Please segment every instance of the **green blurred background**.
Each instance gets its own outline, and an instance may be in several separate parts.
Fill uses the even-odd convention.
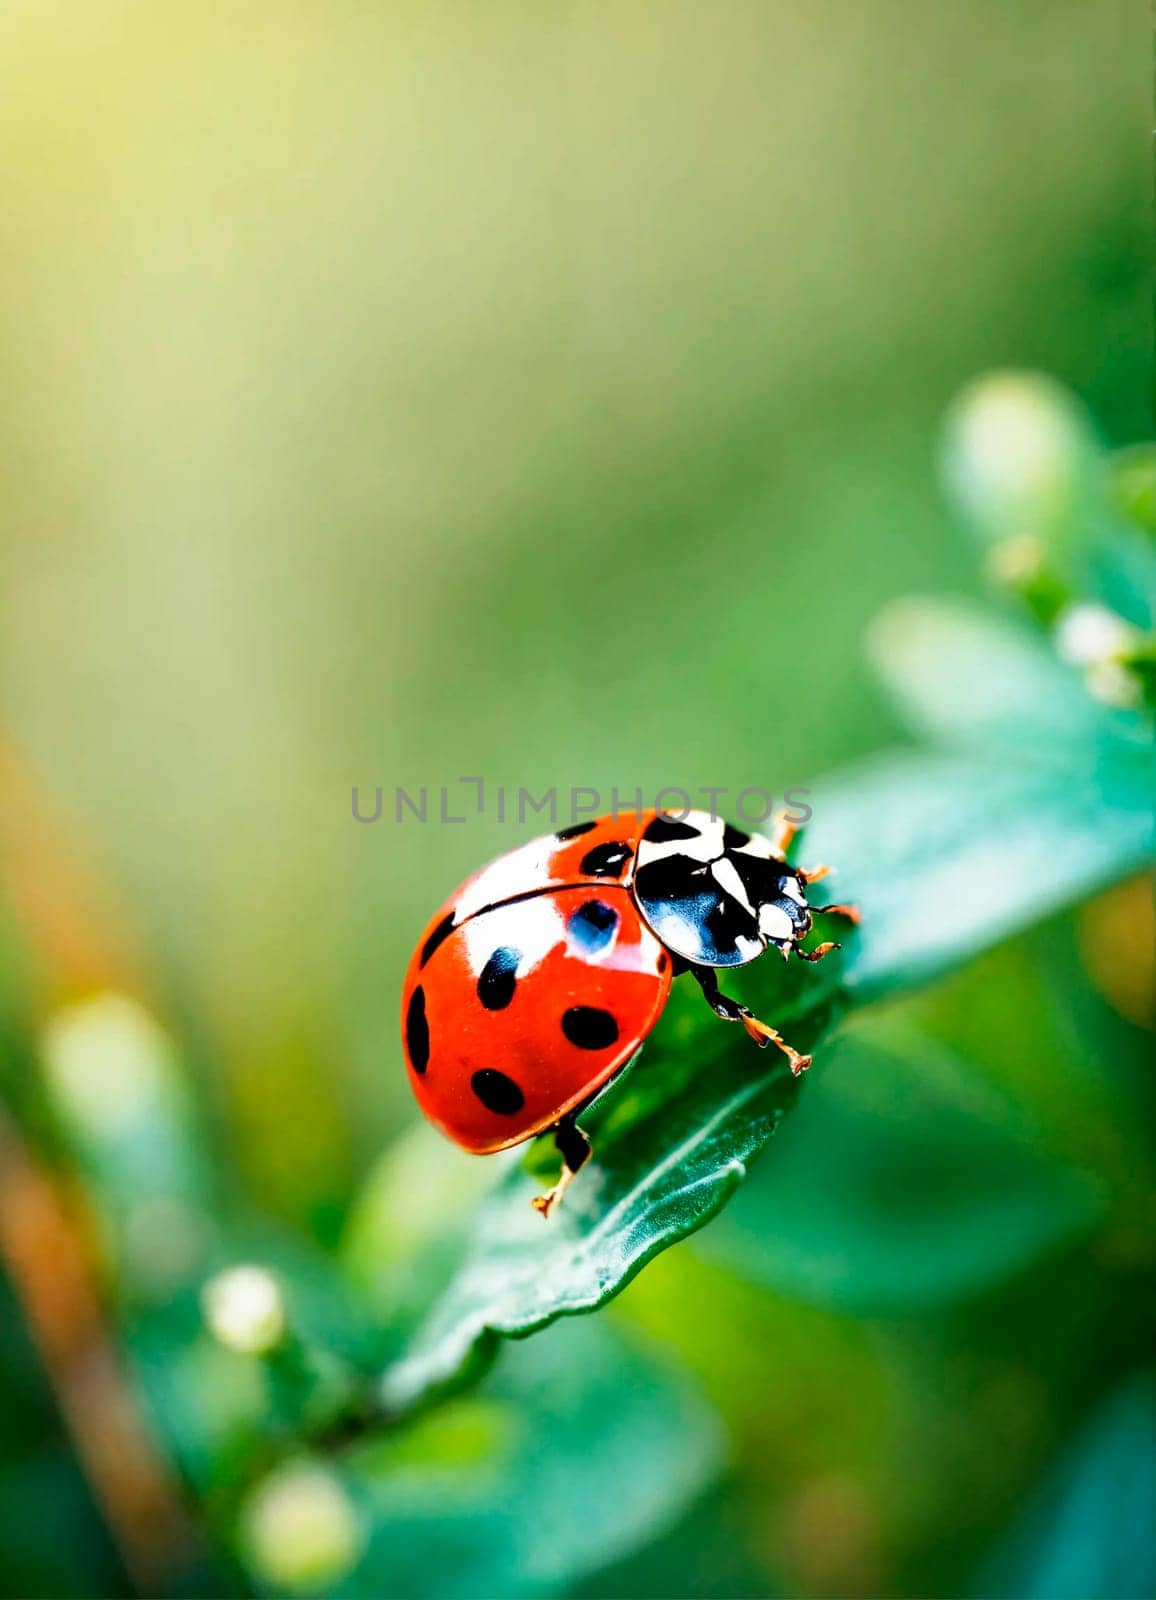
[[[355,825],[350,786],[436,786],[473,773],[513,787],[763,785],[779,793],[894,737],[895,719],[864,670],[863,631],[883,603],[912,590],[977,590],[980,578],[943,504],[935,463],[942,414],[961,384],[989,366],[1044,367],[1075,389],[1116,445],[1150,432],[1151,314],[1149,17],[1138,2],[882,0],[691,4],[82,3],[18,0],[0,10],[0,521],[4,740],[128,933],[152,997],[188,1042],[215,1160],[238,1193],[328,1251],[383,1146],[415,1120],[396,1046],[396,991],[416,932],[436,903],[476,865],[534,828]],[[841,1300],[796,1271],[753,1283],[710,1250],[710,1236],[655,1263],[611,1315],[691,1368],[724,1421],[724,1475],[688,1520],[585,1585],[597,1594],[973,1593],[988,1560],[1140,1335],[1100,1244],[1029,1264],[1009,1285],[967,1279],[932,1306]],[[1143,1060],[1144,1038],[1085,974],[1078,919],[1058,919],[908,1007],[905,1015],[1007,1082],[1067,1161],[1121,1184],[1128,1160],[1095,1164],[1063,1102],[1095,1034],[1116,1059]],[[68,1527],[74,1592],[115,1592],[125,1581],[64,1467],[56,1482],[31,1446],[5,1480]],[[840,1099],[834,1070],[779,1136],[805,1153]],[[1089,911],[1115,930],[1143,912],[1137,897]],[[10,1582],[52,1586],[29,1557]]]

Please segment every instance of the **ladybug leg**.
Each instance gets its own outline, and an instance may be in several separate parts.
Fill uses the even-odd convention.
[[[562,1172],[557,1183],[545,1194],[534,1197],[531,1202],[534,1208],[545,1218],[549,1217],[577,1173],[591,1156],[592,1147],[585,1133],[577,1126],[571,1116],[561,1120],[554,1129],[554,1140],[563,1160]]]
[[[861,920],[861,914],[857,905],[838,903],[814,907],[810,908],[813,914],[820,913],[841,915],[857,926]]]
[[[827,864],[822,864],[806,869],[800,869],[799,876],[805,883],[810,884],[818,882],[829,875],[834,869]]]
[[[833,950],[841,949],[839,942],[825,941],[810,951],[803,950],[799,944],[795,944],[791,947],[798,958],[808,962],[816,962],[822,959]],[[810,908],[812,914],[820,913],[841,915],[856,925],[861,921],[860,912],[856,906],[848,904],[829,904]],[[815,873],[806,874],[809,881],[814,881]],[[824,873],[829,869],[824,868],[820,870]]]
[[[800,828],[799,824],[789,821],[784,811],[776,817],[770,837],[770,842],[773,854],[781,860],[785,860],[789,849]]]
[[[798,958],[808,962],[818,962],[832,951],[840,949],[842,945],[831,941],[825,941],[809,952],[796,945],[793,951]]]
[[[776,1030],[753,1015],[749,1008],[732,998],[722,994],[718,987],[717,977],[713,969],[693,966],[690,969],[703,990],[704,996],[716,1015],[725,1020],[740,1022],[753,1040],[763,1049],[768,1042],[775,1044],[787,1057],[792,1073],[797,1077],[811,1065],[812,1057],[801,1055],[783,1040]]]

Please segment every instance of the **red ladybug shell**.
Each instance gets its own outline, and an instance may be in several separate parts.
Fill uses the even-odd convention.
[[[657,814],[653,811],[625,812],[574,825],[555,833],[543,836],[503,854],[466,880],[434,915],[423,935],[422,944],[439,937],[484,909],[539,890],[591,882],[617,883],[626,886],[632,881],[638,845],[644,830]]]
[[[662,1012],[673,979],[670,955],[641,917],[628,890],[639,837],[654,812],[604,818],[532,842],[503,856],[466,882],[429,923],[411,960],[402,992],[402,1027],[411,1086],[426,1116],[466,1149],[484,1154],[517,1144],[552,1126],[561,1116],[584,1103],[631,1058]]]

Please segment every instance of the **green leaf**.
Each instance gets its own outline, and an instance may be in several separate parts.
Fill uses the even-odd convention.
[[[378,1324],[401,1336],[412,1331],[449,1280],[465,1248],[466,1222],[494,1186],[494,1163],[469,1156],[424,1121],[414,1124],[388,1147],[374,1167],[347,1222],[341,1250],[344,1269],[370,1308]]]
[[[680,1373],[656,1365],[601,1322],[563,1326],[497,1368],[481,1388],[406,1426],[386,1431],[339,1459],[338,1472],[367,1532],[365,1553],[357,1566],[325,1592],[337,1595],[400,1595],[454,1600],[458,1597],[554,1593],[598,1567],[619,1559],[669,1526],[709,1483],[720,1463],[721,1431],[711,1412]]]
[[[1150,747],[1119,744],[1059,746],[1035,761],[1014,753],[994,758],[895,756],[861,768],[847,780],[815,791],[814,853],[847,867],[838,880],[839,891],[862,904],[864,925],[845,966],[845,996],[857,1004],[928,981],[1048,914],[1142,868],[1151,858],[1156,767]]]
[[[853,775],[815,797],[814,855],[848,864],[846,886],[861,902],[865,918],[840,975],[831,959],[818,970],[761,961],[730,980],[730,987],[805,1050],[843,1007],[912,987],[1063,904],[1135,869],[1147,856],[1152,825],[1147,785],[1122,756],[1092,771],[954,759],[896,756]],[[527,1335],[563,1314],[595,1310],[619,1292],[651,1257],[704,1225],[724,1204],[798,1092],[780,1057],[756,1051],[744,1034],[716,1020],[684,978],[641,1057],[583,1118],[597,1154],[554,1217],[544,1224],[528,1204],[542,1184],[520,1164],[506,1170],[469,1221],[469,1238],[459,1269],[383,1385],[387,1407],[405,1410],[488,1355],[499,1337]]]
[[[918,735],[954,747],[992,751],[1012,745],[1018,753],[1054,750],[1057,739],[1082,739],[1093,745],[1111,729],[1110,715],[1087,693],[1079,673],[1059,660],[1033,627],[966,602],[928,597],[906,597],[887,606],[872,623],[868,641],[873,664],[908,726]]]
[[[1043,1491],[1041,1498],[1010,1537],[978,1587],[983,1595],[1021,1600],[1130,1600],[1156,1592],[1156,1456],[1153,1452],[1153,1420],[1156,1415],[1156,1373],[1137,1375],[1113,1393],[1088,1423]]]
[[[825,1059],[776,1151],[776,1159],[760,1165],[727,1215],[705,1235],[699,1248],[746,1278],[797,1298],[862,1313],[896,1314],[922,1310],[1000,1283],[1096,1222],[1104,1211],[1105,1195],[1094,1177],[1061,1164],[1040,1150],[1040,1131],[1020,1108],[999,1094],[980,1074],[929,1038],[891,1026],[856,1028]]]
[[[823,937],[845,937],[847,950],[818,969],[762,960],[728,978],[727,986],[805,1052],[846,1009],[910,990],[1044,916],[1140,868],[1151,857],[1156,764],[1139,720],[1100,707],[1049,651],[1016,628],[958,607],[921,607],[876,636],[890,679],[920,724],[956,745],[954,753],[893,753],[816,789],[803,860],[832,862],[841,869],[832,898],[855,900],[864,914],[859,932],[823,928]],[[472,1208],[457,1270],[383,1383],[386,1407],[403,1411],[485,1361],[500,1337],[522,1337],[563,1315],[594,1310],[618,1293],[652,1256],[700,1228],[722,1208],[798,1092],[777,1052],[757,1053],[743,1033],[716,1020],[685,978],[639,1059],[582,1119],[597,1153],[556,1216],[544,1225],[528,1206],[548,1167],[531,1176],[521,1164],[506,1169],[487,1200]]]
[[[848,891],[865,907],[864,933],[847,968],[846,986],[859,1000],[934,977],[1035,920],[1144,864],[1152,854],[1156,765],[1149,733],[1139,717],[1102,707],[1038,636],[1016,623],[955,602],[912,600],[894,604],[879,618],[870,641],[876,665],[913,730],[936,740],[947,754],[887,758],[831,792],[820,790],[814,800],[822,858],[847,864]]]
[[[622,1288],[652,1256],[703,1223],[722,1206],[796,1092],[786,1065],[760,1056],[743,1034],[746,1050],[738,1051],[720,1025],[704,1030],[695,997],[682,992],[673,998],[646,1055],[625,1072],[583,1119],[598,1155],[569,1193],[565,1204],[546,1223],[528,1203],[543,1188],[544,1174],[527,1171],[521,1163],[509,1167],[474,1215],[462,1264],[404,1358],[387,1373],[383,1390],[387,1409],[403,1411],[459,1377],[466,1365],[489,1359],[500,1336],[524,1336],[565,1314],[596,1310]]]

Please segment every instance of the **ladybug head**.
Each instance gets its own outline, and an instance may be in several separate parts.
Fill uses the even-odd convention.
[[[640,912],[660,940],[682,960],[709,967],[736,967],[754,961],[771,942],[785,949],[808,933],[811,921],[805,898],[805,879],[799,871],[775,857],[768,841],[701,812],[691,812],[677,819],[661,813],[648,825],[639,844],[633,890]]]

